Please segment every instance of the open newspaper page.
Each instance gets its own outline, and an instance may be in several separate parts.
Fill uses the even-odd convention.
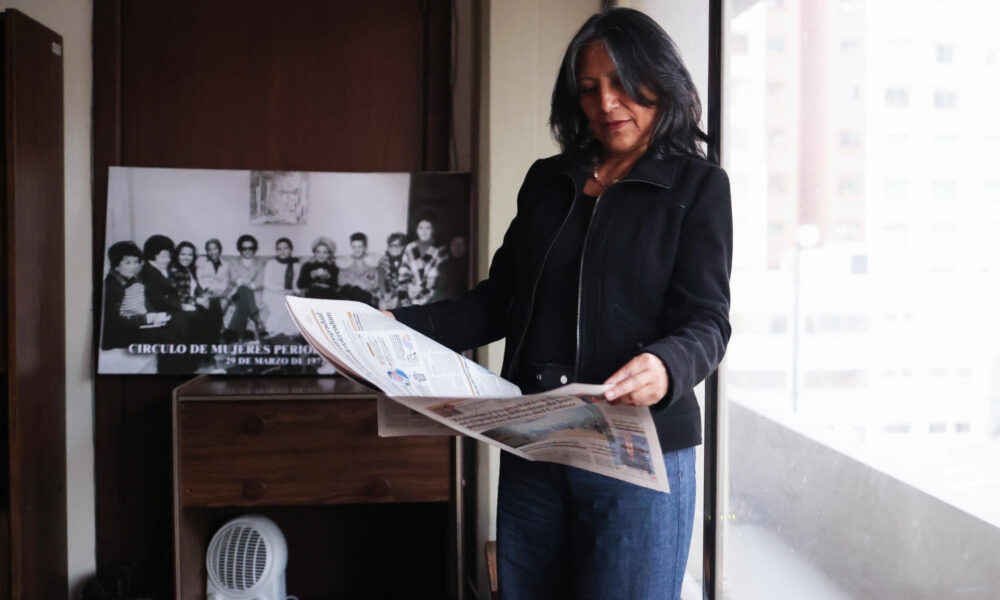
[[[518,387],[479,365],[367,305],[352,301],[308,299],[288,296],[287,303],[293,319],[308,342],[340,372],[368,386],[381,390],[393,401],[410,410],[404,414],[383,403],[379,408],[380,428],[392,435],[423,435],[441,432],[409,411],[413,411],[457,433],[472,437],[529,460],[549,461],[582,468],[645,487],[670,492],[656,432],[647,407],[613,406],[603,401],[604,386],[572,384],[540,394],[522,396]]]

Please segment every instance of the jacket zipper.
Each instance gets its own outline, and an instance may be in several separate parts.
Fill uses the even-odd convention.
[[[615,185],[628,182],[644,183],[667,189],[667,187],[659,183],[646,180],[634,179],[622,179],[607,186],[595,201],[586,230],[581,251],[578,279],[578,288],[576,330],[576,340],[574,372],[574,381],[579,381],[581,334],[582,294],[584,266],[584,262],[587,246],[592,224],[598,208],[600,201],[608,190]]]
[[[544,267],[552,248],[571,216],[577,200],[576,191],[576,183],[570,176],[570,180],[573,186],[573,199],[569,210],[558,230],[550,242],[544,254],[531,291],[529,302],[529,308],[524,330],[511,357],[511,369],[519,369],[519,356],[524,340],[529,329],[533,312],[535,295],[537,291],[537,287],[544,272]]]

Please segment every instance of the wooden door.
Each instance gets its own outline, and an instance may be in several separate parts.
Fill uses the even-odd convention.
[[[65,417],[64,216],[62,37],[13,9],[2,13],[4,62],[3,211],[2,246],[4,269],[3,285],[6,398],[9,498],[9,538],[7,562],[9,580],[0,595],[24,599],[65,597],[67,591]]]

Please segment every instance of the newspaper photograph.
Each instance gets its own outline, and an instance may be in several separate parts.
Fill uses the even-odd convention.
[[[455,433],[471,437],[528,460],[548,461],[577,467],[645,487],[670,493],[667,478],[655,429],[648,408],[628,405],[611,405],[603,400],[604,385],[571,384],[539,394],[522,395],[519,388],[483,367],[367,305],[358,302],[287,297],[287,306],[304,339],[342,374],[383,392],[391,402],[379,405],[380,435],[432,435],[442,433],[431,421]],[[388,408],[392,402],[408,409],[406,413]]]

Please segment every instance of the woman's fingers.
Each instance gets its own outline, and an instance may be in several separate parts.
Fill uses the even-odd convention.
[[[605,398],[612,404],[653,405],[666,394],[668,383],[666,368],[658,357],[649,353],[644,353],[633,358],[607,380],[604,384],[613,386],[605,394]]]

